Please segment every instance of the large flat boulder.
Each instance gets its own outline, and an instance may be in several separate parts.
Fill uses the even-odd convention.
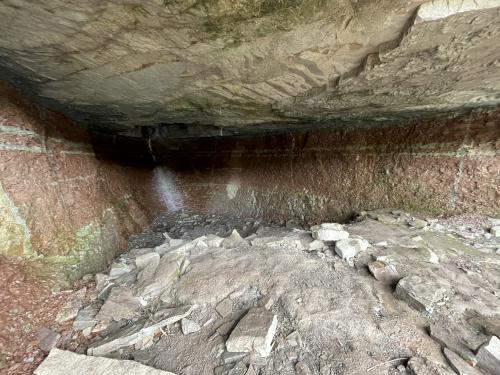
[[[173,373],[152,368],[133,361],[125,360],[119,360],[81,355],[68,351],[56,349],[52,349],[48,356],[35,371],[35,375],[132,375],[175,375]]]

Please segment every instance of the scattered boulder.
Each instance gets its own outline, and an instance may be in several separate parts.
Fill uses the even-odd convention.
[[[170,372],[155,369],[130,360],[120,360],[105,358],[98,358],[81,355],[68,351],[60,350],[53,348],[47,357],[34,372],[35,375],[127,375],[131,374],[138,375],[176,375]]]
[[[397,285],[394,293],[397,298],[406,301],[411,306],[419,311],[431,314],[437,305],[443,303],[448,300],[452,293],[450,289],[435,281],[431,280],[425,280],[419,276],[407,276],[400,280]]]
[[[39,348],[44,352],[48,352],[56,346],[61,336],[59,333],[53,331],[46,327],[41,327],[37,332],[37,339]]]
[[[335,252],[344,260],[351,262],[354,257],[360,252],[365,251],[369,245],[368,241],[361,238],[349,238],[340,240],[335,243]]]
[[[314,239],[324,241],[337,241],[349,238],[349,232],[345,231],[343,225],[336,223],[324,223],[322,224],[313,226],[311,229],[312,235]]]
[[[264,308],[252,308],[239,322],[232,332],[226,343],[227,350],[231,352],[252,352],[262,357],[267,357],[270,353],[272,349],[271,344],[277,328],[278,321],[276,315]]]
[[[181,329],[184,335],[186,335],[200,331],[201,329],[200,325],[192,320],[185,318],[184,317],[181,321]]]
[[[482,345],[479,349],[477,353],[478,367],[488,372],[492,375],[500,375],[500,340],[497,336],[492,336],[489,341]]]
[[[397,270],[394,265],[382,260],[377,260],[368,264],[368,268],[371,273],[375,279],[392,285],[396,283],[399,279],[399,275]]]
[[[458,355],[452,351],[447,348],[444,348],[443,352],[451,368],[459,375],[481,375],[481,373],[473,367],[471,366]]]

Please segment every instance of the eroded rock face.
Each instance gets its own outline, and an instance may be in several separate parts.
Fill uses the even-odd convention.
[[[0,26],[0,75],[20,85],[46,103],[63,111],[87,125],[131,133],[133,126],[161,124],[192,124],[239,128],[241,132],[254,129],[256,125],[284,128],[334,120],[341,124],[355,121],[393,118],[400,119],[407,115],[454,111],[462,107],[499,104],[500,51],[497,47],[500,30],[498,0],[478,1],[371,0],[360,2],[329,0],[261,0],[243,1],[221,0],[157,0],[118,2],[39,1],[9,0],[0,4],[0,17],[5,20]],[[208,132],[207,127],[198,127],[188,134],[203,135]]]

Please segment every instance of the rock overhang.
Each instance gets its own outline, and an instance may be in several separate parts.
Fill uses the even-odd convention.
[[[3,2],[0,13],[7,21],[0,28],[0,76],[11,81],[48,107],[54,108],[92,129],[115,134],[144,137],[143,127],[162,127],[179,136],[235,135],[256,132],[360,125],[404,121],[408,118],[459,114],[476,107],[496,107],[500,102],[500,0],[468,1],[390,1],[266,0],[236,1],[218,0],[188,1],[165,0],[98,2],[91,3],[16,0]]]

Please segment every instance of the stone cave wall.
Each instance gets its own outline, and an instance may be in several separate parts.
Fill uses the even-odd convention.
[[[297,218],[307,221],[344,220],[360,210],[383,208],[395,208],[432,215],[448,215],[464,213],[478,213],[500,216],[500,111],[496,110],[475,111],[463,117],[434,120],[407,121],[403,123],[369,126],[340,130],[318,130],[292,134],[279,134],[255,137],[225,138],[209,138],[201,140],[153,138],[153,150],[173,184],[181,192],[184,206],[208,211],[227,212],[251,216],[280,217],[284,219]]]
[[[11,257],[20,257],[57,266],[74,278],[91,271],[97,271],[104,268],[120,249],[125,249],[128,236],[142,230],[159,211],[152,193],[152,168],[126,165],[99,159],[94,152],[89,135],[86,131],[60,115],[43,109],[27,100],[8,84],[0,82],[0,255]],[[53,270],[49,267],[44,267],[46,271]]]

